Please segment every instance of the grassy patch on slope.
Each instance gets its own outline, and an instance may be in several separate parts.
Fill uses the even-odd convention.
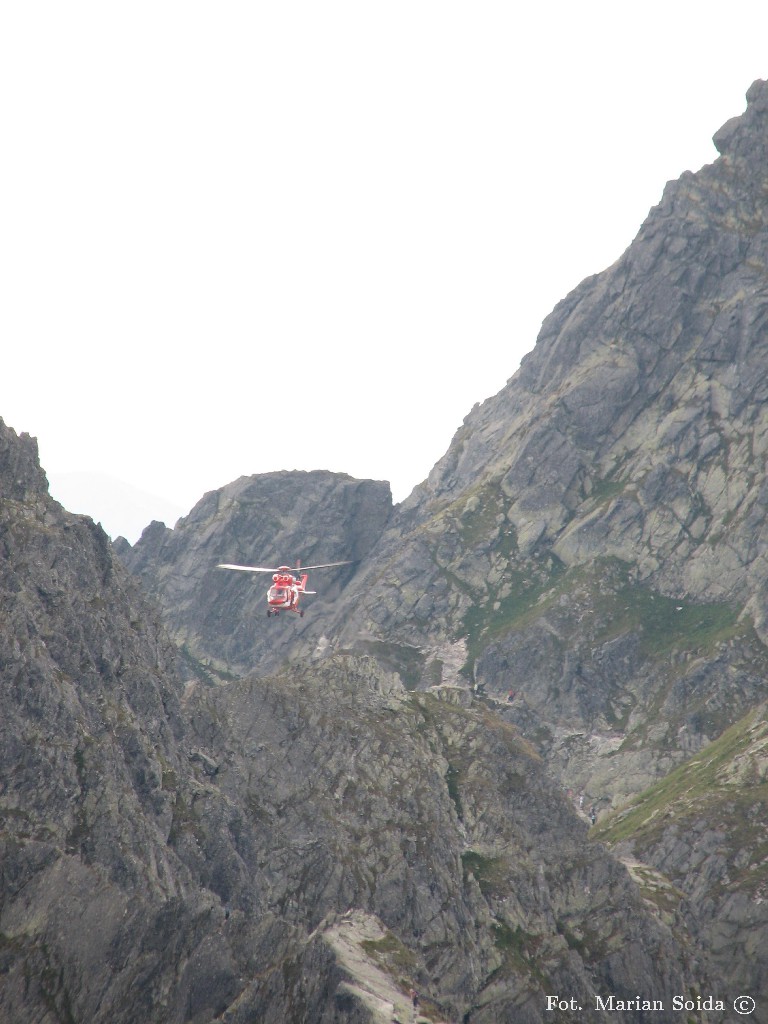
[[[738,835],[735,829],[740,821],[751,834],[748,817],[739,812],[745,805],[768,804],[768,723],[765,706],[753,710],[690,760],[672,771],[665,779],[641,793],[626,807],[605,818],[592,832],[593,838],[612,844],[629,839],[648,845],[673,823],[684,828],[687,818],[706,819],[715,827],[726,827],[733,843],[746,847],[750,836]],[[768,848],[768,833],[764,840]]]
[[[599,640],[606,640],[616,635],[634,630],[640,631],[642,651],[650,658],[663,657],[676,648],[695,650],[703,647],[710,648],[716,644],[732,638],[744,629],[738,622],[739,610],[725,603],[699,604],[664,596],[628,580],[616,592],[600,602],[607,618]]]
[[[486,646],[515,628],[521,628],[544,611],[548,594],[553,599],[562,592],[561,580],[566,567],[553,555],[540,565],[526,566],[522,568],[511,565],[504,575],[505,596],[500,598],[492,593],[486,595],[485,599],[470,606],[463,616],[461,630],[466,639],[468,656],[467,662],[461,672],[471,679],[474,663]]]
[[[614,558],[600,559],[591,564],[568,569],[553,556],[525,564],[511,562],[504,576],[505,596],[499,598],[491,591],[465,611],[461,629],[467,641],[468,657],[463,673],[471,679],[474,663],[487,646],[510,632],[524,629],[549,612],[560,598],[567,599],[561,619],[564,625],[568,615],[568,606],[580,606],[581,611],[578,623],[573,623],[575,642],[589,634],[591,644],[600,645],[626,633],[636,633],[640,639],[640,651],[647,659],[660,660],[677,651],[703,652],[743,634],[748,627],[739,620],[740,610],[726,603],[697,604],[687,600],[667,597],[632,580],[632,567]]]

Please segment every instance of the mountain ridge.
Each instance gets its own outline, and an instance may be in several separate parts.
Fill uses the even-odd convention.
[[[768,362],[768,82],[755,82],[747,92],[747,110],[715,133],[717,160],[669,184],[628,248],[611,267],[581,282],[545,319],[536,345],[502,391],[473,408],[425,482],[393,510],[368,558],[356,566],[336,604],[318,605],[286,654],[295,667],[349,650],[375,659],[416,691],[458,685],[469,701],[478,699],[530,741],[562,784],[594,806],[599,820],[706,749],[768,696],[766,537],[766,374]],[[705,935],[691,906],[684,913],[698,936]],[[659,871],[660,857],[651,851],[644,871]],[[758,846],[747,855],[759,871]],[[711,928],[703,944],[719,941]]]

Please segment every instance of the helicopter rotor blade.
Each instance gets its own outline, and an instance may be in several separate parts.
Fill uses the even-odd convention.
[[[351,560],[342,562],[326,563],[320,565],[304,566],[298,564],[295,570],[290,570],[289,566],[271,567],[249,566],[236,564],[224,563],[217,564],[216,568],[253,572],[275,573],[284,570],[299,572],[304,572],[311,570],[352,564]]]
[[[329,567],[333,567],[351,564],[353,563],[350,561],[343,561],[341,562],[327,563],[319,565],[307,566],[301,566],[301,571],[305,571]]]
[[[238,565],[239,564],[230,564],[225,563],[216,565],[216,568],[254,572],[260,572],[275,573],[278,569],[272,568]]]

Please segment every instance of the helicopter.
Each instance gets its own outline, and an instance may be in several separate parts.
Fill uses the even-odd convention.
[[[286,564],[275,568],[224,563],[216,565],[217,568],[250,572],[272,573],[272,583],[267,592],[267,617],[278,616],[280,611],[296,611],[300,617],[304,617],[304,610],[299,608],[300,595],[305,594],[312,595],[318,592],[306,590],[308,571],[351,564],[349,561],[343,561],[302,567],[298,561],[295,572]]]

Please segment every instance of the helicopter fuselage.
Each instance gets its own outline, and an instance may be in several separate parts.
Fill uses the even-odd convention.
[[[298,608],[300,595],[305,594],[313,595],[318,592],[305,589],[308,577],[307,571],[300,573],[300,562],[297,562],[296,573],[288,566],[284,565],[274,569],[261,566],[251,566],[229,563],[219,563],[216,568],[261,573],[273,573],[271,587],[267,590],[268,616],[277,615],[283,610],[295,611],[303,617],[304,612]],[[306,569],[323,569],[352,564],[345,561],[302,567]]]
[[[282,610],[289,610],[299,612],[299,595],[305,591],[308,575],[304,574],[298,579],[288,570],[283,571],[282,567],[273,576],[273,583],[267,592],[267,601],[270,609],[277,611]]]

